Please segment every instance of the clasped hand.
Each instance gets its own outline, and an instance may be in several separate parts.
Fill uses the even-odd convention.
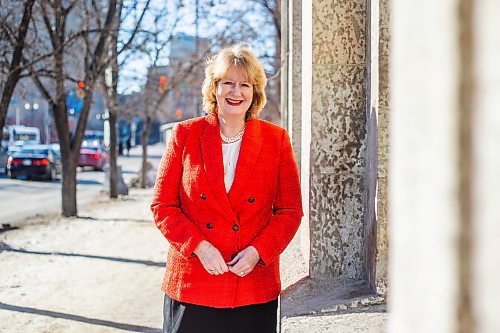
[[[238,253],[231,261],[226,263],[218,249],[208,242],[204,240],[197,247],[194,252],[197,255],[207,272],[213,275],[223,274],[229,271],[240,276],[244,276],[252,271],[259,260],[260,256],[256,248],[252,246],[247,247]]]

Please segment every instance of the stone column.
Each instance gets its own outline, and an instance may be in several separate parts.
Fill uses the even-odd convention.
[[[301,148],[302,126],[302,54],[302,0],[293,0],[288,2],[288,26],[287,26],[289,45],[288,61],[289,65],[287,74],[288,78],[288,128],[290,135],[295,157],[300,173],[301,165]],[[300,238],[302,256],[307,259],[305,262],[307,267],[305,268],[308,272],[309,258],[309,223],[302,223],[297,236],[295,236]]]
[[[492,0],[422,1],[392,0],[391,94],[390,207],[391,226],[390,230],[391,332],[499,332],[500,285],[497,280],[500,273],[500,172],[500,111],[500,36],[498,32],[498,17],[500,2]]]
[[[279,4],[281,15],[281,32],[280,47],[279,49],[281,53],[280,56],[280,105],[279,103],[281,122],[281,126],[290,132],[289,121],[290,116],[289,107],[289,98],[290,92],[288,89],[290,79],[288,73],[290,69],[290,59],[289,55],[291,51],[289,45],[290,34],[289,31],[289,23],[290,19],[288,14],[290,3],[286,0],[281,0]]]
[[[291,0],[289,4],[288,18],[289,22],[288,26],[289,32],[289,52],[288,57],[289,61],[288,76],[288,102],[289,122],[288,126],[297,163],[300,169],[301,162],[300,158],[301,136],[301,121],[302,117],[301,102],[301,86],[302,66],[301,62],[302,58],[302,0]]]
[[[378,21],[377,27],[378,37],[371,42],[377,44],[378,48],[377,71],[376,71],[378,87],[376,105],[378,106],[377,115],[377,142],[377,186],[376,209],[376,245],[375,268],[375,285],[376,289],[379,294],[385,294],[388,284],[388,274],[387,270],[389,258],[388,253],[389,249],[388,236],[388,205],[389,201],[388,194],[388,180],[387,176],[388,164],[389,140],[389,58],[389,25],[390,15],[389,0],[382,0],[376,1],[372,0],[372,5],[376,6],[372,11],[372,19]],[[374,29],[372,29],[372,40],[374,33]]]
[[[472,157],[473,161],[471,199],[473,245],[471,263],[471,287],[473,295],[473,318],[476,323],[475,330],[480,333],[500,332],[500,318],[497,313],[500,306],[500,286],[499,281],[500,269],[500,136],[500,40],[498,14],[500,10],[500,2],[493,0],[476,0],[472,19],[475,25],[473,42],[475,53],[473,65],[475,83],[473,101]]]
[[[392,50],[391,67],[392,96],[390,169],[391,183],[389,191],[391,204],[391,261],[390,266],[391,286],[392,332],[457,332],[456,321],[458,292],[458,259],[456,246],[460,229],[458,189],[460,181],[458,159],[458,43],[457,1],[409,1],[393,0]]]
[[[302,76],[302,164],[301,169],[305,211],[305,221],[309,224],[310,242],[310,277],[315,280],[327,280],[329,286],[334,287],[366,282],[368,272],[366,223],[368,202],[367,187],[369,168],[366,155],[367,125],[366,81],[367,77],[367,0],[336,2],[322,0],[302,1]]]
[[[367,53],[368,64],[367,79],[368,94],[367,99],[367,165],[366,180],[367,184],[366,221],[366,241],[368,268],[368,281],[371,289],[384,296],[387,288],[388,242],[387,227],[388,223],[387,212],[388,201],[387,192],[388,136],[388,116],[389,112],[388,97],[388,57],[389,33],[388,29],[389,13],[388,0],[370,0],[368,25],[370,29],[367,38],[369,42]]]

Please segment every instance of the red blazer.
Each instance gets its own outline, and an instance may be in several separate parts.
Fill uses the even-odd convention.
[[[206,306],[227,308],[267,302],[276,298],[281,290],[279,271],[279,256],[292,239],[300,223],[302,211],[298,172],[288,134],[284,129],[267,122],[256,119],[248,121],[241,146],[236,168],[235,178],[229,193],[225,191],[221,140],[218,118],[213,115],[181,122],[175,127],[160,164],[151,207],[156,225],[170,244],[162,290],[175,300]],[[252,244],[259,252],[261,259],[252,272],[242,278],[230,272],[219,275],[209,275],[193,251],[202,240],[207,240],[220,251],[225,261],[230,262],[231,256]]]

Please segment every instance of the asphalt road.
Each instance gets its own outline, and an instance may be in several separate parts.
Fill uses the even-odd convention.
[[[61,180],[51,181],[33,181],[17,179],[14,180],[9,178],[4,174],[0,174],[0,224],[9,224],[12,226],[18,226],[27,218],[40,214],[57,214],[61,212]],[[83,169],[79,168],[77,175],[77,202],[78,206],[91,202],[103,189],[103,185],[105,177],[105,173],[88,169]],[[126,183],[140,170],[142,149],[139,147],[134,147],[131,151],[129,156],[123,156],[119,157],[118,162],[122,169],[123,178]],[[148,147],[148,159],[156,168],[159,162],[164,147],[160,144]]]

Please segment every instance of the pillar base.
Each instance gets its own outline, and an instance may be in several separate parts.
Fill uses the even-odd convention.
[[[288,288],[282,293],[281,300],[281,317],[289,317],[313,314],[331,313],[380,304],[385,304],[385,297],[374,293],[367,281],[358,282],[348,285],[340,287],[331,287],[331,281],[316,281],[306,277]]]

